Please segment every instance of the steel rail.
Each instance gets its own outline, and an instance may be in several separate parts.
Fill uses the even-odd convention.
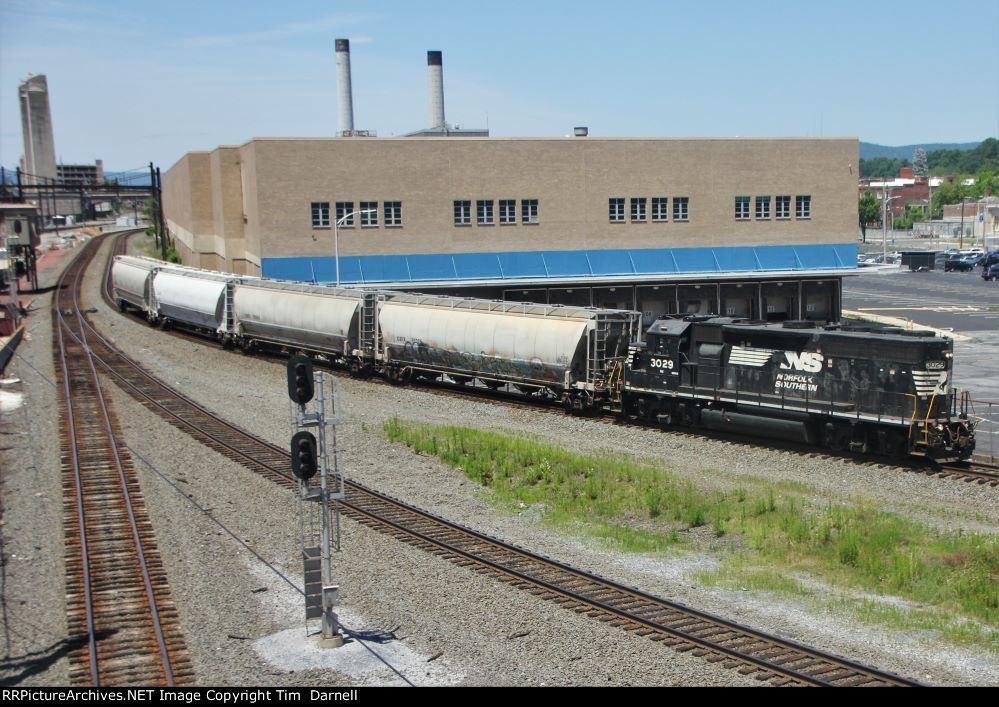
[[[138,565],[147,616],[154,633],[159,670],[167,686],[173,687],[177,683],[173,660],[165,631],[145,545],[151,542],[148,537],[144,542],[123,460],[119,448],[108,404],[102,389],[94,361],[94,353],[87,339],[85,320],[79,300],[82,277],[95,253],[96,240],[90,243],[59,277],[57,292],[52,301],[55,312],[53,323],[59,342],[60,363],[63,371],[67,415],[70,428],[68,442],[74,466],[74,480],[85,592],[84,596],[87,618],[91,683],[98,687],[102,681],[101,668],[98,661],[97,620],[93,594],[92,548],[88,539],[86,501],[87,492],[80,468],[79,440],[83,437],[77,427],[74,400],[78,395],[90,396],[94,403],[101,442],[97,446],[110,453],[114,469],[101,462],[117,481],[120,509],[126,512],[128,527],[126,537],[130,538],[134,560]],[[180,639],[173,644],[183,665],[187,662]],[[71,356],[65,342],[67,335],[81,352]],[[82,388],[74,389],[72,381],[74,369],[79,386],[80,375],[85,382]],[[76,315],[80,333],[74,332],[68,316]],[[64,302],[67,285],[71,283],[72,302]]]
[[[134,506],[128,486],[115,434],[112,428],[108,408],[94,363],[93,353],[88,343],[79,300],[79,293],[82,275],[86,270],[87,260],[76,271],[72,291],[74,308],[78,315],[77,319],[80,329],[78,340],[85,353],[98,399],[102,421],[113,457],[121,491],[127,513],[132,539],[140,566],[141,574],[164,670],[167,686],[171,687],[175,686],[171,660],[168,651],[147,561],[146,554],[139,532]],[[71,330],[60,309],[60,320],[67,329]]]

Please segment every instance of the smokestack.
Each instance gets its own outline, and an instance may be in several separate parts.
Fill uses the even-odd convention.
[[[430,123],[429,128],[433,130],[445,130],[444,96],[443,85],[442,51],[427,51],[429,93],[429,113]]]
[[[350,62],[349,39],[335,39],[338,94],[339,128],[340,134],[350,135],[354,130]]]

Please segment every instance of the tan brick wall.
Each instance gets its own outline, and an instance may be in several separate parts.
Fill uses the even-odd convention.
[[[333,138],[329,139],[255,139],[239,148],[239,186],[246,222],[243,228],[248,273],[259,267],[259,258],[333,254],[333,230],[312,228],[310,206],[312,201],[329,201],[333,218],[336,202],[378,201],[379,227],[340,229],[341,254],[371,254],[603,248],[679,247],[852,242],[857,236],[857,139],[483,138]],[[667,223],[651,222],[652,197],[689,197],[689,222],[672,221],[672,202]],[[228,204],[234,200],[235,170],[221,170],[222,195],[226,241],[230,240]],[[493,199],[495,226],[474,226],[477,199]],[[472,226],[456,227],[453,223],[453,200],[472,201]],[[403,227],[385,227],[383,203],[390,200],[402,202]],[[500,199],[517,199],[517,225],[498,226]],[[540,224],[521,225],[520,200],[538,199]],[[626,198],[626,223],[609,223],[608,198]],[[774,218],[776,195],[792,196],[792,219],[780,222]],[[812,217],[807,220],[794,219],[794,196],[811,195]],[[630,222],[630,197],[646,197],[647,222]],[[771,219],[756,221],[754,196],[771,195]],[[737,195],[751,196],[750,221],[736,221],[734,203]],[[183,160],[166,174],[184,178]]]
[[[175,239],[175,246],[187,265],[201,266],[197,254],[214,251],[213,243],[215,227],[213,211],[213,188],[211,176],[210,152],[190,152],[163,175],[163,205],[165,218],[171,237]]]

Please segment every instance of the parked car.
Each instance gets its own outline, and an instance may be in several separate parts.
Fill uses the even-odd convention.
[[[948,258],[944,265],[944,271],[947,272],[951,271],[966,272],[972,271],[975,266],[975,262],[976,258],[963,256],[953,256]]]
[[[981,263],[982,266],[986,268],[999,262],[999,250],[995,250],[988,253],[984,258]]]
[[[997,262],[984,268],[982,274],[982,278],[987,281],[994,281],[999,279],[999,262]]]

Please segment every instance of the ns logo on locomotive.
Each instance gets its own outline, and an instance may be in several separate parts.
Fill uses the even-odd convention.
[[[121,309],[140,310],[151,324],[183,328],[218,340],[224,347],[308,354],[313,360],[347,367],[354,375],[378,375],[397,383],[423,379],[517,391],[524,395],[558,400],[572,414],[612,414],[661,426],[678,425],[795,440],[832,449],[892,456],[910,454],[956,459],[970,458],[975,446],[975,422],[967,395],[950,387],[953,353],[952,341],[926,332],[909,332],[887,327],[849,327],[802,322],[765,323],[717,316],[690,316],[660,319],[642,335],[639,312],[470,299],[301,284],[211,272],[143,258],[117,256],[112,268],[113,296]]]

